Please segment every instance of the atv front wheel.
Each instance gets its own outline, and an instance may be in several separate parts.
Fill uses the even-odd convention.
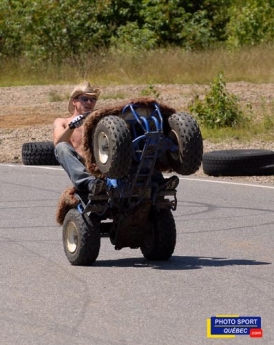
[[[178,145],[178,150],[173,152],[167,150],[166,155],[171,168],[177,173],[183,175],[189,175],[194,173],[198,170],[200,166],[202,161],[203,149],[203,143],[201,133],[198,125],[195,119],[190,115],[186,113],[182,112],[183,113],[174,114],[169,117],[168,121],[170,128],[168,136],[174,143]]]
[[[128,172],[131,165],[132,157],[132,141],[130,132],[125,121],[121,117],[110,115],[101,119],[95,128],[93,135],[93,152],[96,163],[99,169],[106,177],[116,179],[124,177]]]
[[[174,219],[170,209],[163,209],[159,210],[153,209],[150,215],[150,227],[149,232],[145,240],[143,245],[141,247],[141,251],[144,257],[149,260],[168,260],[171,256],[173,254],[176,243],[176,228]]]
[[[100,233],[100,221],[93,216],[88,217],[84,217],[77,209],[70,209],[66,215],[63,225],[63,244],[66,255],[69,261],[72,265],[83,266],[91,265],[97,258],[99,254],[101,240]]]

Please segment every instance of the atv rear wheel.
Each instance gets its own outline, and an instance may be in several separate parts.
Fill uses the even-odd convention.
[[[188,114],[183,112],[183,113],[174,114],[169,117],[168,121],[170,128],[168,133],[168,137],[173,140],[174,143],[178,145],[178,150],[174,152],[168,151],[166,153],[167,158],[171,168],[177,173],[183,175],[189,175],[194,173],[198,170],[200,166],[202,161],[203,149],[203,143],[201,133],[198,125],[196,121],[192,116]]]
[[[132,141],[130,132],[125,121],[121,117],[111,115],[105,117],[99,121],[93,133],[93,152],[96,163],[99,169],[106,177],[116,179],[124,177],[128,172],[131,165],[132,157]]]
[[[163,209],[159,210],[153,209],[150,215],[150,230],[145,240],[143,245],[141,247],[141,251],[144,257],[149,260],[168,260],[171,256],[173,254],[176,243],[176,228],[174,219],[172,213],[170,209]]]
[[[101,240],[100,233],[100,222],[95,216],[85,217],[79,213],[79,211],[75,209],[70,209],[66,215],[63,225],[63,244],[65,253],[69,261],[72,265],[83,266],[91,265],[97,258],[99,254]]]

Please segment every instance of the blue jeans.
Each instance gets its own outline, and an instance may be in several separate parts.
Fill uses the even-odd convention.
[[[83,159],[75,150],[70,144],[65,142],[60,142],[55,147],[55,155],[60,164],[66,172],[71,180],[75,188],[79,191],[86,191],[89,189],[89,185],[95,180],[95,177],[90,174],[87,170],[85,166],[82,162]]]

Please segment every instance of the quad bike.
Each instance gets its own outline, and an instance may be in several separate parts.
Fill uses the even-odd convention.
[[[159,103],[152,99],[137,99],[125,104],[95,112],[86,119],[84,130],[84,146],[86,150],[86,165],[92,174],[106,178],[106,189],[104,193],[92,196],[87,193],[77,193],[72,189],[61,198],[59,209],[59,223],[63,225],[63,243],[66,256],[72,265],[89,265],[95,262],[98,256],[102,237],[108,237],[117,250],[127,247],[140,249],[144,257],[149,260],[167,260],[172,256],[176,243],[176,227],[172,212],[177,208],[176,188],[162,188],[163,177],[162,173],[174,171],[178,174],[187,175],[194,173],[201,165],[203,150],[202,138],[198,125],[193,117],[186,113],[176,113],[175,109]],[[69,194],[71,201],[67,202]]]

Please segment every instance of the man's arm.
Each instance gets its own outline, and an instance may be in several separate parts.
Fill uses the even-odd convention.
[[[53,140],[54,146],[61,142],[66,142],[70,143],[70,139],[74,129],[72,129],[68,126],[66,126],[66,122],[62,119],[56,119],[53,124]]]

